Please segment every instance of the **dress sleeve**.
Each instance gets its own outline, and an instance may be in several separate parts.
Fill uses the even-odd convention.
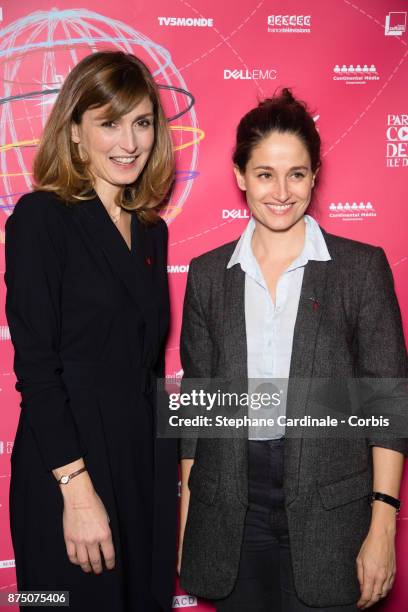
[[[6,302],[6,315],[15,352],[14,369],[17,379],[16,390],[20,392],[22,415],[32,432],[46,469],[50,470],[74,461],[86,453],[81,447],[75,423],[70,408],[68,396],[61,377],[62,365],[59,354],[61,321],[61,300],[64,265],[64,239],[61,216],[56,208],[59,204],[45,194],[38,192],[23,197],[17,204],[13,213],[6,222],[6,241],[5,248],[6,264],[5,281],[7,289]]]
[[[360,306],[358,322],[358,366],[360,379],[376,379],[373,383],[374,392],[368,404],[374,401],[375,412],[378,416],[383,409],[385,413],[396,415],[400,423],[404,424],[404,436],[408,430],[408,398],[406,382],[407,373],[407,355],[399,306],[395,292],[392,272],[383,249],[376,248],[368,262],[366,278]],[[388,448],[408,455],[408,437],[383,437],[377,434],[368,438],[368,443],[372,446]]]
[[[185,378],[210,378],[212,371],[212,342],[196,285],[196,273],[195,260],[192,260],[189,270],[184,301],[180,348],[181,362]],[[196,449],[197,439],[180,439],[180,458],[185,459],[194,458]]]
[[[167,268],[168,236],[168,230],[167,225],[164,220],[160,220],[158,226],[158,236],[156,240],[156,249],[158,256],[158,282],[160,290],[159,309],[159,315],[160,335],[163,339],[158,358],[154,369],[157,377],[163,379],[165,376],[165,352],[170,310],[169,301],[169,292]]]

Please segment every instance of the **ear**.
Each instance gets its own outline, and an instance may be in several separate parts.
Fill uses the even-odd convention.
[[[243,191],[246,191],[246,184],[245,177],[241,172],[239,168],[238,168],[235,164],[233,168],[236,179],[238,187]]]
[[[313,175],[312,180],[312,187],[314,187],[316,178],[319,171],[319,169],[318,167]]]
[[[71,125],[71,138],[74,143],[79,144],[81,139],[80,136],[80,126],[74,122],[72,122]]]

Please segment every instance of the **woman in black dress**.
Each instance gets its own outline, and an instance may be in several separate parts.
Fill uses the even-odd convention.
[[[173,174],[172,148],[166,121],[152,76],[142,62],[130,54],[106,51],[87,56],[69,73],[47,122],[34,167],[36,190],[20,199],[6,225],[6,311],[15,352],[16,389],[22,393],[21,412],[11,462],[10,516],[19,590],[69,590],[71,611],[147,612],[170,609],[175,543],[177,476],[176,448],[171,440],[155,440],[155,378],[163,375],[163,350],[169,315],[166,269],[167,228],[156,212],[170,186]]]

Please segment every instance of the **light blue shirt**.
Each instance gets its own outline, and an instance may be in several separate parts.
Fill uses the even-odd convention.
[[[310,215],[305,215],[305,240],[302,252],[279,277],[276,288],[275,304],[274,304],[259,265],[253,253],[251,243],[256,221],[252,217],[240,238],[226,268],[239,264],[245,273],[245,312],[247,347],[247,364],[250,394],[256,389],[270,393],[280,392],[281,403],[274,413],[268,410],[251,411],[251,417],[275,417],[286,413],[286,395],[291,359],[294,329],[298,308],[305,266],[309,260],[326,261],[331,259],[326,243],[318,223]],[[278,438],[284,435],[284,427],[275,426],[262,431],[249,428],[249,439],[269,439]],[[261,381],[255,379],[275,379],[276,384],[271,387],[260,387]]]

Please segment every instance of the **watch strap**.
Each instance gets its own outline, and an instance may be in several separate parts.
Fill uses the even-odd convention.
[[[70,474],[61,476],[61,478],[57,481],[59,485],[64,484],[68,484],[69,481],[78,475],[86,471],[86,467],[83,467],[78,470]]]

